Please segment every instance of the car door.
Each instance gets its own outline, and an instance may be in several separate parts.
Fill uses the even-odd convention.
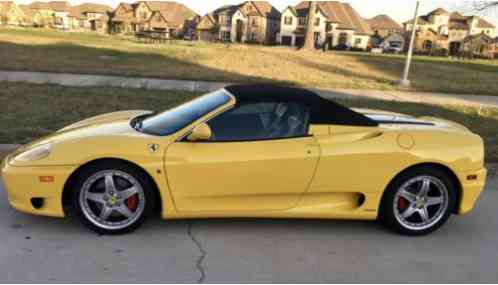
[[[261,102],[240,105],[207,122],[214,136],[208,141],[198,142],[178,141],[168,147],[165,157],[165,165],[168,183],[171,190],[176,209],[183,212],[204,211],[246,211],[283,210],[291,208],[296,205],[301,195],[307,190],[315,171],[320,154],[320,149],[315,139],[308,135],[309,125],[309,109],[296,103]]]

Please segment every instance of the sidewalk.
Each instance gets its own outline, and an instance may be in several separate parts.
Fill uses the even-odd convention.
[[[197,92],[207,92],[216,90],[230,84],[231,83],[219,82],[191,81],[143,78],[97,75],[89,75],[35,72],[0,71],[0,81],[39,83],[54,84],[76,87],[101,86],[107,86],[127,88],[137,88],[167,90],[179,90]],[[439,105],[458,105],[476,107],[498,107],[498,96],[466,95],[414,92],[372,90],[339,90],[314,90],[324,97],[329,98],[337,98],[358,99],[365,98],[390,101],[425,103]]]

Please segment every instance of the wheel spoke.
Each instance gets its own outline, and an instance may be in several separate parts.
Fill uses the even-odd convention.
[[[426,204],[426,206],[430,206],[439,205],[443,203],[443,198],[441,197],[431,197],[433,198],[428,198]]]
[[[412,205],[411,205],[401,214],[404,219],[405,217],[405,219],[410,217],[416,212],[416,208]]]
[[[105,204],[104,195],[105,194],[97,193],[93,193],[89,192],[88,194],[87,192],[86,198],[91,201],[101,204]]]
[[[419,214],[423,222],[426,223],[429,221],[429,214],[427,208],[428,207],[424,207],[418,211]]]
[[[133,214],[129,208],[123,203],[120,207],[116,208],[117,213],[118,212],[127,218],[129,218],[133,216]]]
[[[430,189],[430,185],[431,181],[429,179],[425,178],[422,180],[422,184],[419,191],[419,197],[426,197]]]
[[[131,188],[124,190],[120,192],[122,201],[123,200],[125,200],[138,193],[138,189],[135,187],[131,187]]]
[[[416,199],[416,195],[412,193],[405,189],[401,189],[400,194],[400,196],[409,201],[410,202],[414,202]]]
[[[111,174],[107,174],[105,177],[105,189],[107,193],[114,192],[116,191],[115,184],[114,185],[113,175]]]
[[[112,208],[105,206],[103,206],[100,215],[100,219],[104,220],[102,221],[107,221],[107,220],[112,212],[113,210]]]

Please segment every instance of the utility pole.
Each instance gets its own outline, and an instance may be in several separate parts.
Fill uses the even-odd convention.
[[[410,70],[413,52],[415,41],[417,28],[418,20],[418,14],[420,5],[420,1],[418,0],[416,3],[415,15],[413,20],[412,27],[412,32],[407,56],[403,76],[400,82],[399,83],[400,86],[406,87],[410,87],[411,84],[408,78]]]

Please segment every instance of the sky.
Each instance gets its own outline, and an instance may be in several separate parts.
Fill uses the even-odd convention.
[[[404,22],[413,17],[415,5],[415,0],[345,0],[342,2],[349,2],[363,17],[368,18],[381,14],[387,14],[400,23]],[[223,5],[230,4],[236,4],[244,1],[242,0],[175,0],[188,6],[199,14],[203,15]],[[425,14],[433,10],[439,6],[451,11],[460,9],[468,10],[470,0],[421,0],[421,14]],[[120,2],[135,2],[132,0],[69,0],[73,5],[85,2],[92,2],[106,4],[115,7]],[[269,0],[269,2],[281,11],[290,5],[296,5],[300,0]],[[498,26],[498,8],[492,11],[479,15]],[[30,0],[15,0],[22,5],[33,1]]]

